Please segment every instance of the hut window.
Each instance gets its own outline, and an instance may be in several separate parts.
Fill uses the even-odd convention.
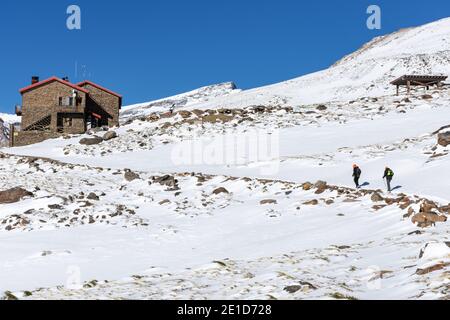
[[[65,106],[63,107],[71,106],[75,106],[75,103],[78,103],[76,99],[72,97],[59,97],[58,102],[59,106]]]

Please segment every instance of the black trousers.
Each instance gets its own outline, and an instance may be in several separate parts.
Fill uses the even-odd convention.
[[[355,176],[354,178],[354,182],[357,188],[360,186],[359,181],[360,177]]]
[[[391,191],[391,187],[392,177],[387,177],[386,179],[387,183],[387,187],[389,192]]]

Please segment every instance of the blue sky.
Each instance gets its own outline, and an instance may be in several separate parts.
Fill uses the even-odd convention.
[[[240,88],[250,88],[282,81],[325,68],[343,56],[355,50],[372,38],[401,28],[423,24],[448,16],[450,12],[450,0],[415,1],[411,0],[380,1],[348,0],[343,1],[327,0],[309,2],[294,0],[259,0],[255,1],[231,0],[223,1],[201,0],[130,0],[126,1],[44,0],[39,1],[3,0],[0,4],[0,112],[12,113],[14,105],[22,102],[18,89],[29,84],[31,75],[39,75],[42,79],[52,76],[67,76],[74,82],[85,78],[101,84],[124,95],[124,104],[143,102],[187,91],[205,85],[233,80]],[[382,8],[382,30],[369,30],[366,26],[366,8],[373,3]],[[66,28],[67,7],[73,3],[81,7],[81,30],[71,31]]]

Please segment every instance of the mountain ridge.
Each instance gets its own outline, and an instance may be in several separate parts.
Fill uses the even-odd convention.
[[[378,97],[389,94],[394,90],[390,85],[391,81],[404,74],[450,74],[450,18],[445,18],[421,26],[406,28],[373,39],[354,52],[343,57],[327,69],[322,70],[282,82],[238,92],[230,96],[226,94],[212,98],[208,101],[203,101],[190,105],[190,108],[207,109],[226,108],[240,108],[255,105],[275,105],[296,106],[333,101],[348,101],[370,96]]]

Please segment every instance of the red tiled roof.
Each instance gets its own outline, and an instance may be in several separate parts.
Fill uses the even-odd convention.
[[[71,83],[67,81],[65,81],[57,77],[51,77],[51,78],[38,82],[29,86],[23,88],[18,91],[22,94],[26,92],[46,84],[56,81],[66,85],[80,91],[85,93],[89,93],[89,91],[81,87]]]
[[[106,92],[111,94],[120,98],[122,98],[122,95],[121,95],[103,87],[97,84],[87,80],[82,82],[81,82],[76,85],[79,86],[83,86],[87,84],[88,84]]]

